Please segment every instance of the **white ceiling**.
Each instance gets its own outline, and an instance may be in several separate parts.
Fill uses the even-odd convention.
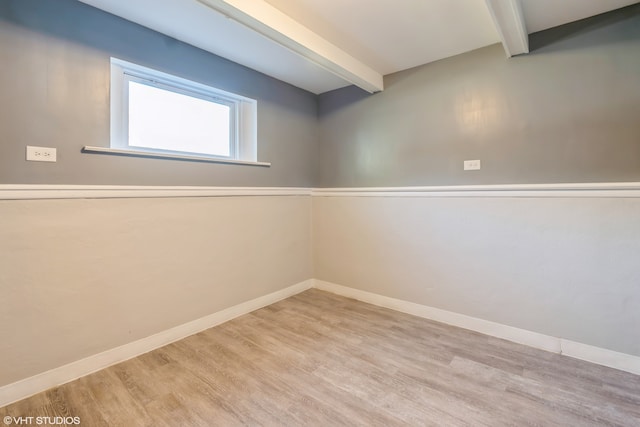
[[[490,9],[495,0],[202,0],[79,0],[88,4],[173,37],[314,93],[321,93],[355,83],[371,91],[352,77],[359,69],[385,75],[500,42],[505,28],[494,22]],[[539,31],[639,2],[639,0],[498,0],[499,3],[520,1],[527,33]],[[265,32],[264,27],[273,27],[273,31]],[[313,60],[325,56],[328,60]],[[241,11],[236,15],[228,10]],[[289,20],[282,28],[283,19]],[[328,45],[331,51],[326,55]],[[300,56],[301,51],[308,57]]]
[[[266,0],[266,1],[334,44],[340,47],[384,75],[420,65],[499,42],[499,38],[484,0]]]

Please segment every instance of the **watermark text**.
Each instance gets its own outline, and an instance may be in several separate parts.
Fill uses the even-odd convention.
[[[44,416],[21,416],[19,417],[6,415],[3,419],[4,425],[14,425],[18,426],[23,425],[64,425],[69,426],[76,425],[80,425],[80,417]]]

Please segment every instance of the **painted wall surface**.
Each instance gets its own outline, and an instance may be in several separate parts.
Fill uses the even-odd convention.
[[[502,46],[496,45],[387,76],[383,92],[371,96],[353,86],[326,93],[319,97],[320,137],[321,146],[319,187],[399,186],[640,181],[640,4],[604,15],[531,36],[532,54],[506,59]],[[463,160],[481,159],[481,171],[463,171]]]
[[[311,278],[310,197],[306,196],[194,198],[0,201],[0,287],[2,306],[0,313],[0,385],[7,384],[191,321]]]
[[[315,95],[150,30],[73,0],[3,0],[0,4],[0,178],[0,184],[101,184],[242,186],[311,186],[315,177],[317,138],[317,101]],[[111,55],[115,57],[256,99],[258,103],[258,161],[272,162],[271,168],[125,157],[80,153],[84,145],[109,146],[109,96]],[[58,163],[25,162],[26,145],[54,147],[58,149]]]
[[[389,76],[386,91],[369,97],[353,87],[329,93],[316,100],[316,96],[75,1],[0,0],[0,184],[110,184],[240,186],[382,186],[553,182],[640,181],[640,5],[608,15],[608,26],[580,24],[567,34],[544,32],[531,55],[507,60],[498,45]],[[312,209],[310,197],[215,197],[197,198],[0,201],[0,386],[167,329],[313,277],[359,289],[640,356],[640,344],[628,335],[640,328],[640,236],[638,199],[400,198],[315,197]],[[274,162],[267,168],[82,154],[82,145],[109,145],[109,60],[110,55],[258,99],[259,160]],[[23,160],[26,144],[58,147],[59,163],[33,163]],[[482,171],[463,173],[462,160],[482,159]]]
[[[426,197],[313,197],[315,278],[370,292],[624,353],[640,356],[640,309],[640,198],[552,198]]]

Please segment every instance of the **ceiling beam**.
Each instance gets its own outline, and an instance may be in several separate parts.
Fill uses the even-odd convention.
[[[529,52],[528,34],[520,0],[486,0],[486,3],[502,42],[503,46],[508,57]]]
[[[263,0],[197,0],[201,3],[233,19],[298,54],[349,82],[371,93],[383,90],[383,76],[363,63],[302,25]]]

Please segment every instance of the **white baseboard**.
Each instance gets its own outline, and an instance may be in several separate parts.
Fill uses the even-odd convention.
[[[53,387],[58,386],[161,347],[304,291],[313,287],[326,291],[383,307],[482,333],[532,347],[564,355],[640,375],[640,357],[635,356],[521,329],[452,312],[388,297],[320,280],[311,279],[275,292],[237,305],[193,321],[127,344],[4,386],[0,387],[0,408]]]
[[[314,284],[315,288],[379,306],[424,318],[459,327],[521,344],[613,368],[635,374],[640,375],[640,357],[542,334],[485,320],[385,296],[315,279]]]
[[[609,367],[635,374],[640,376],[640,357],[618,352],[611,350],[568,340],[564,339],[560,339],[562,348],[562,354],[570,357]]]
[[[156,334],[106,351],[4,386],[0,387],[0,408],[53,387],[61,385],[97,371],[135,357],[202,331],[304,291],[313,287],[313,278],[272,293],[231,307],[215,313]]]

